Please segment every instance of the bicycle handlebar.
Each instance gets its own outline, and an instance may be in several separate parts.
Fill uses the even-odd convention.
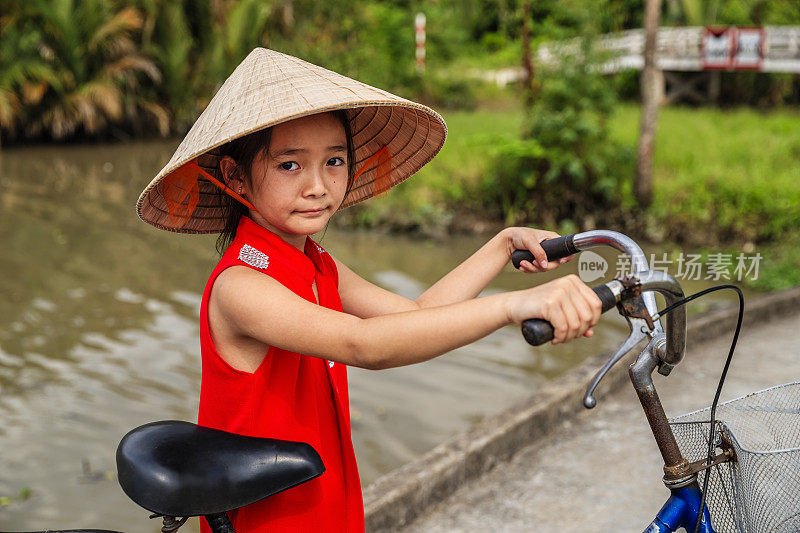
[[[632,275],[638,277],[642,283],[641,297],[647,312],[652,318],[652,335],[664,332],[658,316],[654,291],[664,295],[668,304],[684,296],[679,283],[667,274],[650,271],[645,255],[635,241],[618,232],[606,230],[593,230],[546,240],[541,242],[549,260],[555,260],[596,246],[610,246],[625,253],[630,260]],[[679,308],[667,315],[667,347],[665,356],[658,369],[661,374],[668,375],[674,366],[682,360],[685,346],[686,324],[685,310]],[[532,253],[527,250],[517,250],[512,253],[511,261],[518,269],[522,260],[534,261]],[[540,344],[546,341],[547,334],[541,335],[542,324],[533,328],[530,334],[532,339]],[[612,289],[610,281],[606,286]]]
[[[594,393],[599,383],[611,368],[642,341],[649,338],[649,342],[630,369],[629,374],[664,461],[664,482],[672,491],[696,483],[697,475],[691,464],[682,455],[654,387],[652,373],[656,370],[666,376],[684,357],[686,335],[686,307],[678,304],[684,302],[684,294],[680,283],[667,273],[650,270],[641,248],[629,238],[616,232],[596,230],[541,242],[549,260],[561,258],[594,246],[608,245],[626,253],[631,261],[632,274],[592,289],[603,301],[603,312],[611,307],[609,294],[613,296],[630,329],[629,335],[591,380],[584,397],[584,407],[591,409],[596,405]],[[523,336],[533,345],[541,344],[552,338],[553,326],[541,320],[523,321]],[[660,316],[655,306],[655,292],[662,294],[670,311],[666,316],[666,329],[661,329]],[[518,269],[523,258],[532,261],[531,252],[517,250],[512,255],[512,261]],[[709,448],[709,464],[713,454]]]

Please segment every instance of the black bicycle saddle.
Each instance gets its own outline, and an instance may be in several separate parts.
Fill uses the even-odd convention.
[[[326,470],[320,457],[313,447],[306,443],[245,436],[196,425],[188,422],[171,420],[148,423],[130,431],[120,441],[116,456],[119,483],[124,491],[135,503],[152,512],[175,517],[206,515],[236,509],[295,486],[319,476]]]

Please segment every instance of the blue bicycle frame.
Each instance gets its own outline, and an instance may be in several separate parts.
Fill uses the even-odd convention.
[[[644,533],[670,533],[682,528],[689,532],[693,532],[700,509],[702,494],[697,481],[688,486],[678,489],[673,489],[670,497],[659,512],[654,520]],[[699,531],[703,533],[716,533],[712,526],[707,506],[703,506],[703,518],[700,523]]]

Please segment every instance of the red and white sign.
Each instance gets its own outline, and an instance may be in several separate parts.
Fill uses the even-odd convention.
[[[701,53],[703,70],[726,70],[731,68],[733,52],[735,43],[735,28],[716,28],[708,27],[704,29],[701,40]]]
[[[722,28],[708,27],[703,30],[701,41],[701,49],[702,69],[707,70],[757,70],[761,68],[764,57],[765,32],[763,28],[753,27],[726,27]]]
[[[759,70],[763,62],[764,58],[766,35],[763,28],[738,28],[736,40],[736,49],[734,54],[732,68],[746,70],[750,69],[755,70]]]

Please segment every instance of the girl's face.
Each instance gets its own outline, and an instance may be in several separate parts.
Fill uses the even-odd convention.
[[[246,197],[258,208],[258,213],[251,213],[251,217],[260,224],[301,249],[305,242],[305,236],[322,230],[343,201],[348,179],[347,142],[344,127],[336,117],[328,113],[323,113],[300,118],[272,127],[269,150],[265,150],[255,160],[251,170],[252,182],[243,184]]]

